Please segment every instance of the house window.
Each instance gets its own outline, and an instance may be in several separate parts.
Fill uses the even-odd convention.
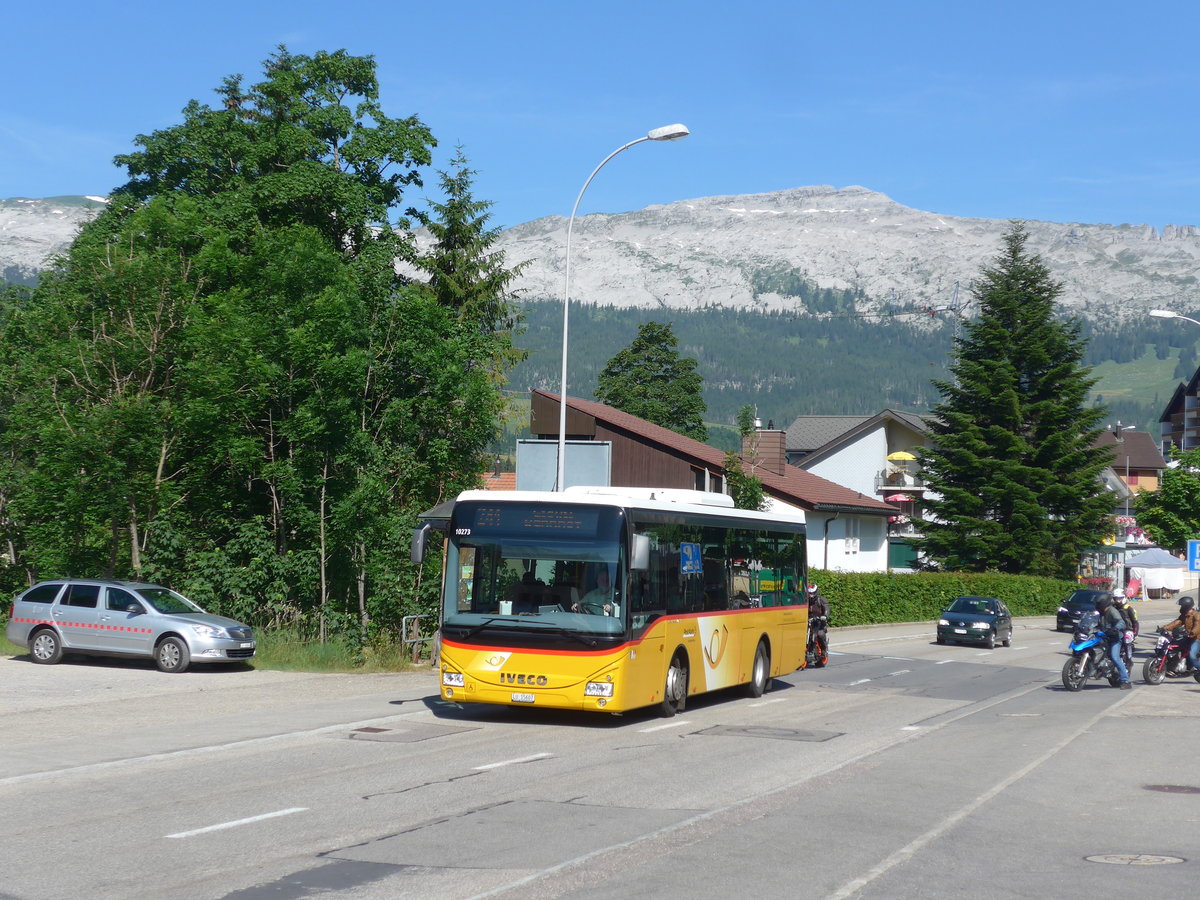
[[[1139,472],[1134,471],[1127,473],[1126,483],[1130,486],[1135,486],[1139,484]]]
[[[694,479],[694,490],[703,491],[707,490],[707,474],[705,470],[701,468],[692,466],[692,471]]]

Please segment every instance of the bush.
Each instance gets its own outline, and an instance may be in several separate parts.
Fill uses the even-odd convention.
[[[809,580],[816,583],[829,603],[831,627],[934,620],[955,597],[966,595],[990,596],[1003,600],[1014,616],[1053,615],[1062,601],[1080,585],[1072,581],[1051,578],[995,573],[918,573],[908,574],[856,573],[810,570]]]

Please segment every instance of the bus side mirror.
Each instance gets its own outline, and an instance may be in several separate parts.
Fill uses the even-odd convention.
[[[634,534],[632,544],[632,554],[630,564],[631,570],[640,571],[645,571],[649,569],[650,557],[650,539],[648,535],[642,534]]]
[[[422,523],[414,530],[411,545],[410,554],[411,562],[415,565],[421,565],[424,561],[426,550],[426,545],[428,536],[435,526],[430,522],[427,521]]]

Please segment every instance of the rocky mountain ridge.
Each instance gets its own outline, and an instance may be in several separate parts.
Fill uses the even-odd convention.
[[[856,292],[855,313],[867,315],[948,305],[958,284],[965,304],[970,283],[997,254],[1008,220],[952,217],[911,209],[865,187],[814,186],[763,194],[700,198],[625,213],[583,215],[576,219],[572,238],[571,299],[577,302],[631,308],[726,308],[814,315],[797,300],[796,286]],[[1142,316],[1151,308],[1200,311],[1200,228],[1188,225],[1163,227],[1029,221],[1030,246],[1064,284],[1063,307],[1087,319],[1117,323]],[[66,249],[80,225],[103,205],[103,197],[0,200],[0,276],[11,282],[30,283],[53,255]],[[528,262],[515,285],[529,300],[562,300],[566,221],[558,216],[539,219],[502,231],[497,242],[509,265]]]
[[[104,198],[71,196],[39,199],[15,198],[0,200],[0,281],[28,285],[34,283],[39,272],[46,268],[51,258],[68,247],[82,225],[104,205]]]
[[[999,251],[1008,220],[959,218],[910,209],[868,188],[819,186],[762,194],[688,200],[615,215],[597,214],[577,217],[572,235],[571,300],[624,307],[718,307],[806,313],[777,285],[805,281],[818,288],[859,291],[858,313],[947,305],[957,281],[964,290]],[[1085,318],[1120,321],[1143,315],[1148,308],[1200,309],[1200,231],[1197,227],[1067,224],[1029,221],[1030,249],[1040,254],[1055,277],[1064,282],[1063,307]],[[516,284],[528,298],[561,299],[566,222],[560,216],[536,220],[505,231],[499,241],[509,264],[530,261]]]

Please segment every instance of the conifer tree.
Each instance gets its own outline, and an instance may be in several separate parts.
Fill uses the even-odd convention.
[[[651,321],[639,325],[638,334],[631,344],[611,359],[599,376],[595,395],[597,400],[653,423],[700,441],[707,441],[707,430],[702,418],[706,408],[702,393],[703,379],[696,370],[697,360],[681,356],[676,349],[678,342],[671,325]]]
[[[956,342],[950,369],[955,382],[933,382],[942,398],[933,411],[930,448],[922,456],[923,475],[933,495],[926,500],[925,537],[918,543],[929,559],[946,569],[1068,576],[1075,574],[1080,551],[1106,533],[1113,501],[1098,477],[1111,460],[1111,450],[1093,447],[1106,409],[1085,404],[1095,379],[1081,362],[1085,348],[1077,322],[1055,319],[1055,302],[1062,290],[1039,257],[1026,251],[1028,234],[1022,224],[1014,222],[993,265],[985,268],[972,291],[982,313],[965,327],[965,336]]]

